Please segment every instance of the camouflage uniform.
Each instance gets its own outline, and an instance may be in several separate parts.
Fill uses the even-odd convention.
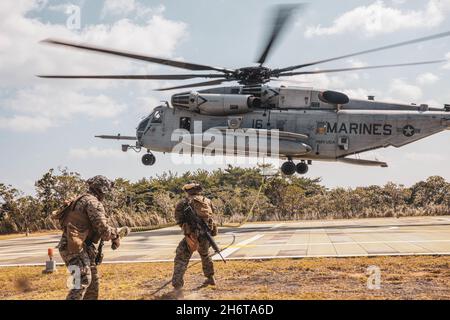
[[[73,201],[71,204],[71,209],[63,221],[63,234],[58,247],[61,256],[67,267],[74,266],[79,268],[80,272],[80,284],[79,288],[71,288],[67,296],[68,300],[94,300],[98,299],[99,291],[99,278],[97,270],[96,258],[98,253],[95,245],[100,239],[106,241],[118,239],[118,230],[108,225],[108,221],[102,201],[104,196],[112,187],[112,183],[104,177],[97,176],[88,180],[89,188],[89,192]],[[80,219],[85,219],[81,223]]]
[[[191,230],[191,228],[183,219],[184,214],[183,212],[187,204],[190,203],[194,209],[195,213],[205,220],[212,230],[215,228],[212,219],[212,208],[211,201],[207,198],[196,193],[189,193],[190,188],[194,185],[198,187],[200,186],[196,184],[189,184],[183,187],[184,191],[188,192],[188,196],[177,204],[175,211],[175,219],[182,229],[185,236],[180,242],[176,250],[176,255],[174,261],[174,270],[172,280],[172,284],[175,289],[181,289],[185,283],[183,279],[191,257],[194,251],[198,251],[201,258],[203,272],[206,277],[214,282],[214,267],[209,251],[210,243],[205,237],[196,235],[196,230]]]

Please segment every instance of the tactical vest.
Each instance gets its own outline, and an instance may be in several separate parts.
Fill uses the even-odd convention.
[[[79,197],[72,201],[69,205],[59,212],[54,214],[53,218],[59,220],[60,225],[65,234],[66,234],[68,246],[67,248],[70,254],[82,253],[84,243],[88,241],[92,243],[98,243],[100,236],[93,228],[85,208],[85,207],[76,206],[83,197],[95,197],[92,195],[87,194]]]
[[[211,218],[212,214],[213,214],[211,200],[201,195],[194,195],[196,196],[192,196],[192,198],[188,198],[188,201],[195,211],[197,215],[204,219],[206,223],[208,219]]]
[[[188,198],[188,202],[194,210],[197,215],[205,221],[209,228],[212,236],[216,236],[218,231],[217,226],[213,219],[213,209],[211,200],[201,195],[196,195]]]

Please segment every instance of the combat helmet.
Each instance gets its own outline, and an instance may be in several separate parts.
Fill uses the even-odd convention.
[[[196,182],[191,182],[187,184],[185,184],[182,188],[182,190],[188,193],[193,193],[202,191],[202,188],[200,184]]]
[[[96,194],[100,195],[104,195],[111,191],[114,186],[114,183],[104,176],[100,175],[97,175],[87,180],[87,183],[89,187],[89,190]]]

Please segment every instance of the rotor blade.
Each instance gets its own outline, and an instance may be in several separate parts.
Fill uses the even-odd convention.
[[[425,37],[415,39],[394,44],[380,47],[372,49],[362,51],[337,57],[326,59],[304,64],[293,66],[288,67],[280,69],[274,69],[273,71],[274,75],[279,73],[293,70],[323,63],[342,59],[356,56],[374,52],[390,49],[403,46],[432,40],[436,39],[450,36],[450,31],[432,35]]]
[[[145,55],[141,55],[125,51],[121,51],[104,48],[95,46],[87,45],[76,43],[53,39],[46,39],[40,42],[49,44],[56,45],[64,46],[84,50],[97,52],[119,56],[125,57],[138,60],[150,62],[163,65],[166,65],[179,68],[198,71],[211,70],[228,73],[233,72],[233,70],[222,68],[190,63],[181,61],[177,61],[163,58],[159,58]]]
[[[272,25],[272,30],[265,46],[257,62],[261,65],[263,65],[265,61],[275,42],[276,42],[287,23],[297,8],[305,5],[295,4],[283,4],[275,7],[276,11]]]
[[[98,138],[103,139],[122,140],[137,140],[137,137],[135,136],[122,136],[119,134],[117,135],[97,135],[94,137]]]
[[[311,83],[311,81],[300,81],[289,79],[285,79],[271,78],[270,81],[281,82],[291,83],[296,84],[300,84]]]
[[[41,78],[64,79],[114,79],[137,80],[182,80],[196,78],[223,78],[223,74],[175,74],[167,75],[37,75]]]
[[[190,84],[172,87],[155,89],[157,91],[165,91],[169,90],[185,88],[198,87],[206,86],[217,85],[227,81],[233,81],[236,79],[217,79],[219,80],[215,80],[197,83]]]
[[[421,62],[407,63],[399,64],[381,65],[375,66],[355,67],[335,69],[329,69],[312,71],[294,72],[281,73],[279,76],[289,76],[300,75],[317,74],[328,73],[348,71],[353,71],[371,69],[387,68],[394,67],[412,66],[417,65],[431,64],[440,63],[448,61],[449,60],[443,59],[441,60],[427,61]]]

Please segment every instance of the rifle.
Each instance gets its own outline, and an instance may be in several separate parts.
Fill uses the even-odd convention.
[[[95,258],[95,263],[96,265],[100,265],[102,263],[104,256],[103,251],[104,241],[102,240],[101,239],[99,245],[97,249],[97,254]]]
[[[187,219],[187,223],[191,225],[195,229],[199,231],[201,236],[205,236],[208,241],[215,252],[217,254],[220,256],[224,263],[226,263],[226,261],[222,255],[220,249],[217,244],[214,240],[211,234],[211,232],[208,226],[204,220],[197,215],[189,203],[187,203],[187,205],[184,210],[184,214]]]

